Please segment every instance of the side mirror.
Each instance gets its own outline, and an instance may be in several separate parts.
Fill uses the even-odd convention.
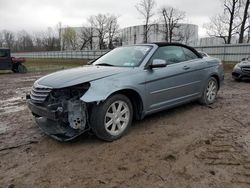
[[[248,59],[246,58],[242,58],[241,61],[246,61]]]
[[[150,64],[150,68],[160,68],[168,66],[167,65],[166,61],[162,59],[154,59],[151,65]]]

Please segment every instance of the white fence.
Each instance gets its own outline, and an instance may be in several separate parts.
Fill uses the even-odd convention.
[[[203,51],[207,53],[211,56],[221,59],[222,61],[229,62],[236,62],[241,60],[242,58],[250,56],[250,44],[241,44],[233,45],[229,44],[231,45],[212,46],[206,46],[194,47],[199,51]]]
[[[202,46],[194,47],[199,51],[203,51],[207,53],[211,56],[221,59],[222,61],[229,62],[236,62],[241,60],[242,58],[250,56],[250,44],[238,44],[236,45],[232,45],[210,46]],[[48,58],[69,59],[94,59],[108,52],[108,50],[94,50],[90,51],[64,51],[42,52],[38,52],[16,53],[11,54],[16,57],[23,57],[35,59],[44,58]]]
[[[46,58],[55,59],[91,59],[95,59],[108,52],[108,50],[93,50],[91,51],[57,51],[39,52],[32,52],[16,53],[12,53],[12,56],[17,57],[22,57],[34,59],[42,59]]]

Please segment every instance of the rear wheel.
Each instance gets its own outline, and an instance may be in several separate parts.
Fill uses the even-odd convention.
[[[18,68],[18,72],[21,73],[27,73],[27,69],[24,65],[20,64],[19,63],[17,70]]]
[[[131,124],[133,116],[133,110],[132,105],[129,99],[125,96],[121,94],[116,94],[107,99],[105,102],[97,106],[94,106],[91,115],[91,124],[93,131],[97,137],[106,141],[112,141],[118,139],[126,133]]]
[[[217,80],[213,77],[211,77],[208,81],[206,86],[203,92],[203,94],[200,100],[201,103],[205,105],[209,105],[213,103],[214,103],[215,100],[218,92],[218,84]]]
[[[18,65],[20,64],[15,63],[14,62],[12,66],[12,70],[14,73],[18,73]]]

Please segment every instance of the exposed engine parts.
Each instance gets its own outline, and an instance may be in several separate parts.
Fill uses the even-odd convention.
[[[87,112],[86,104],[79,100],[72,99],[68,101],[67,109],[68,115],[68,120],[70,127],[74,128],[72,129],[77,129],[84,130],[86,125],[87,119],[86,110]]]

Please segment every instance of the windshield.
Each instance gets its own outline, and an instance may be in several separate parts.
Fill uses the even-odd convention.
[[[139,66],[141,62],[150,50],[153,47],[149,46],[130,46],[126,47],[120,47],[113,50],[106,54],[105,55],[94,62],[94,65],[106,66],[110,66],[129,67],[134,67]]]

